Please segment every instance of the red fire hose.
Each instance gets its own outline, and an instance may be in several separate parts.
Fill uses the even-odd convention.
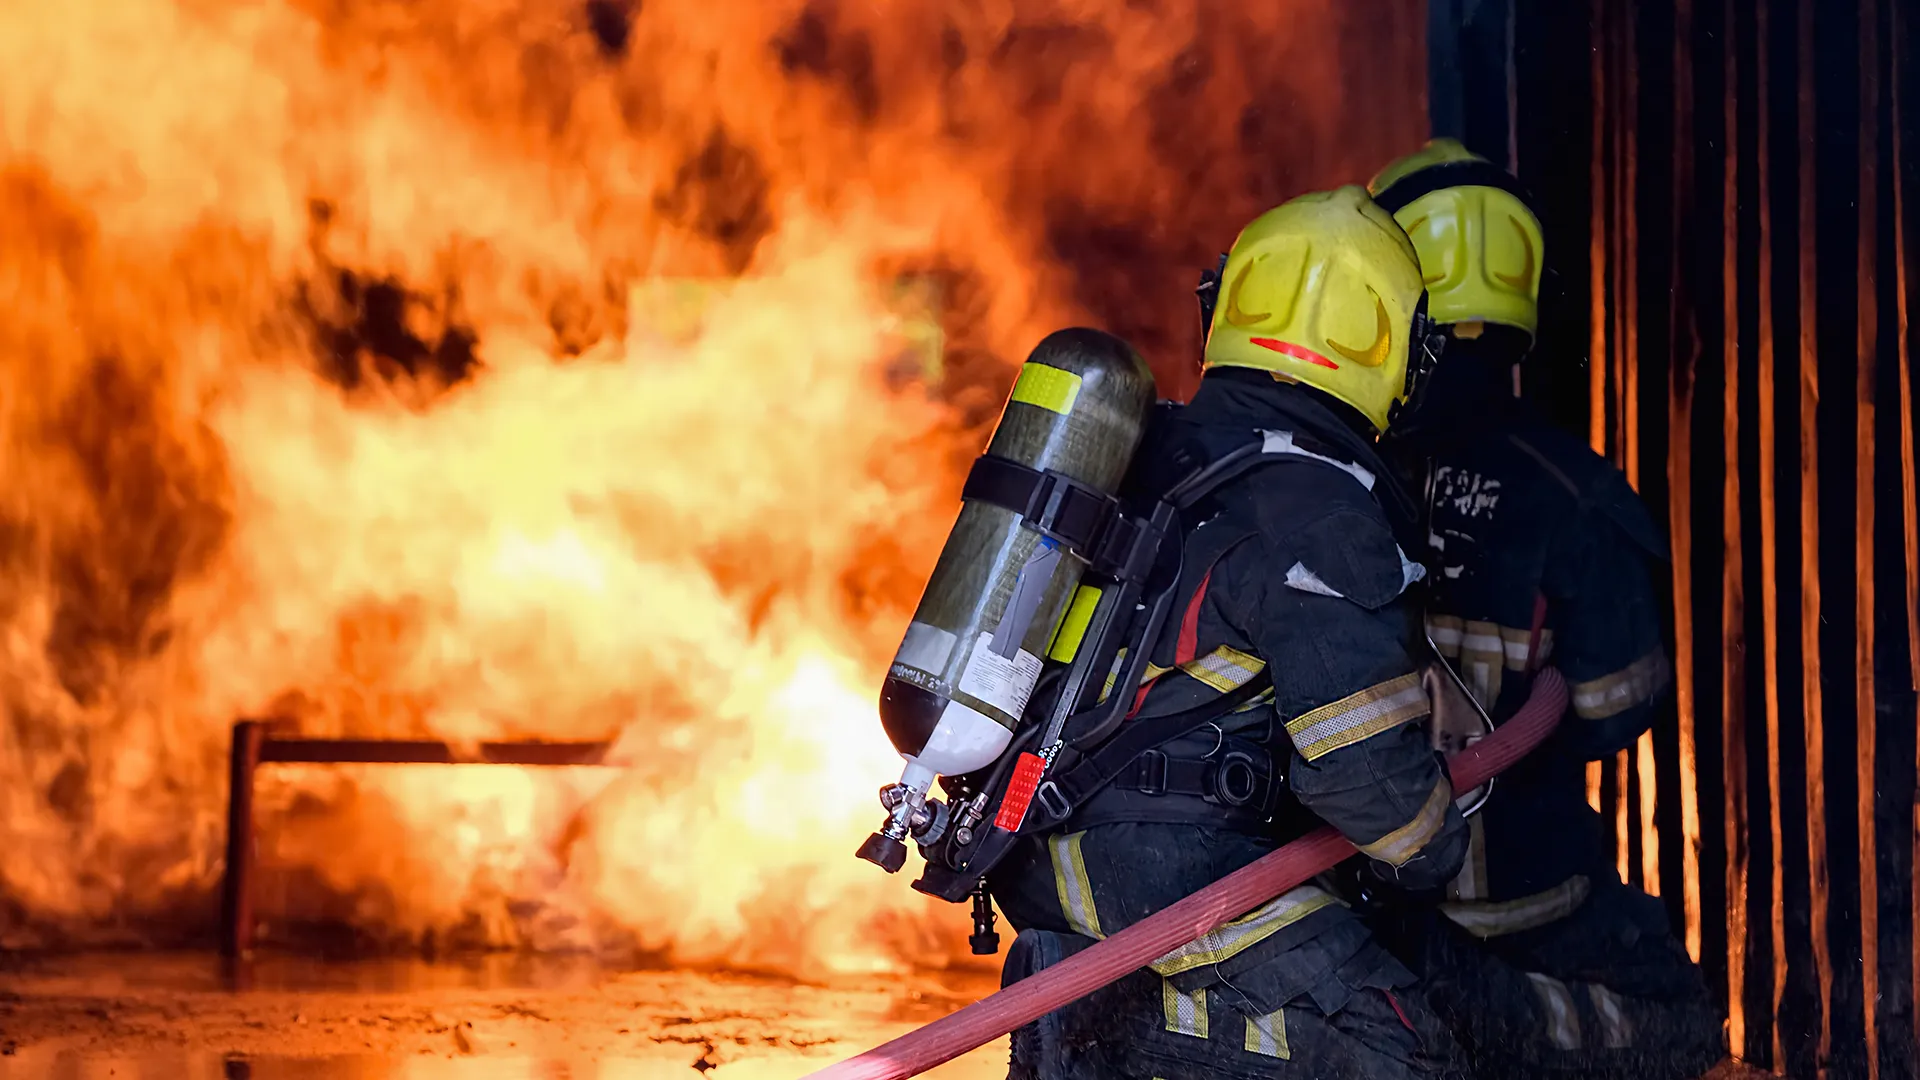
[[[951,1060],[1114,981],[1331,868],[1355,852],[1352,844],[1329,826],[1289,844],[1061,962],[943,1018],[871,1050],[811,1074],[806,1080],[903,1080]],[[1472,790],[1511,766],[1546,739],[1556,727],[1569,699],[1564,679],[1549,667],[1535,675],[1529,700],[1515,716],[1486,737],[1448,760],[1455,791]]]

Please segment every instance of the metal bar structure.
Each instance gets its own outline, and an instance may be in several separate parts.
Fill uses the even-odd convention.
[[[273,732],[283,724],[269,720],[241,720],[233,726],[230,762],[226,860],[222,886],[221,949],[228,958],[240,957],[251,949],[255,924],[251,899],[257,860],[257,836],[254,803],[255,779],[259,766],[274,764],[348,765],[503,765],[533,767],[605,766],[610,742],[480,742],[472,754],[463,754],[453,744],[432,740],[396,740],[279,736]]]

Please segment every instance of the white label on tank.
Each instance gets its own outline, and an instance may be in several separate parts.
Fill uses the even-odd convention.
[[[914,668],[938,676],[944,674],[957,642],[956,635],[949,631],[920,621],[913,621],[909,625],[893,663]]]
[[[1021,648],[1012,658],[1004,658],[992,651],[992,633],[984,632],[979,635],[959,685],[960,691],[1016,717],[1022,713],[1042,670],[1042,659]]]

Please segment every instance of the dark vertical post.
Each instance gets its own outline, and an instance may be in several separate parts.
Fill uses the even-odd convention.
[[[1516,0],[1503,0],[1504,31],[1503,48],[1504,63],[1502,84],[1505,92],[1504,113],[1506,124],[1505,164],[1509,171],[1517,175],[1520,169],[1518,107],[1517,22]]]
[[[1860,896],[1863,1009],[1869,1080],[1879,1080],[1879,1040],[1877,1027],[1879,904],[1875,802],[1876,787],[1875,598],[1874,493],[1876,451],[1875,386],[1878,339],[1877,275],[1878,231],[1877,213],[1879,92],[1876,0],[1862,0],[1859,16],[1861,139],[1857,246],[1857,320],[1855,550],[1856,594],[1855,661],[1857,815],[1860,849]]]
[[[256,853],[253,810],[254,778],[265,734],[265,725],[256,721],[242,721],[235,724],[232,733],[230,759],[227,849],[223,883],[223,899],[221,929],[221,950],[227,957],[240,957],[250,947],[253,922],[251,903],[253,873]]]
[[[1631,31],[1631,2],[1617,0],[1606,5],[1611,18],[1602,30],[1613,69],[1611,110],[1615,118],[1611,132],[1613,146],[1610,230],[1612,280],[1610,313],[1614,323],[1614,344],[1609,356],[1612,459],[1637,490],[1637,474],[1633,444],[1637,433],[1632,417],[1634,380],[1629,376],[1630,352],[1628,340],[1634,322],[1630,296],[1636,287],[1633,253],[1628,237],[1633,209],[1633,158],[1628,143],[1638,118],[1629,81],[1634,78],[1633,35]],[[1623,883],[1634,881],[1631,865],[1632,833],[1630,824],[1632,749],[1622,749],[1614,761],[1613,815],[1618,874]]]
[[[1607,126],[1612,114],[1608,107],[1607,44],[1605,36],[1606,0],[1590,0],[1589,14],[1593,38],[1590,60],[1592,114],[1590,154],[1591,168],[1589,222],[1589,335],[1588,374],[1589,444],[1596,455],[1607,454],[1607,361],[1609,342],[1607,327],[1609,275],[1611,271],[1608,220]],[[1589,803],[1597,813],[1602,809],[1603,762],[1588,763],[1587,787]]]
[[[1431,133],[1433,137],[1463,138],[1465,134],[1461,78],[1461,29],[1463,22],[1460,0],[1428,0],[1428,97]]]
[[[1620,54],[1622,61],[1622,97],[1620,134],[1623,147],[1620,196],[1622,211],[1619,226],[1623,244],[1621,264],[1623,327],[1622,331],[1623,469],[1632,488],[1641,489],[1640,361],[1639,352],[1641,264],[1639,242],[1639,175],[1640,113],[1638,11],[1635,3],[1620,4]],[[1660,895],[1659,849],[1654,827],[1658,789],[1652,731],[1643,733],[1634,749],[1622,751],[1622,806],[1620,814],[1624,851],[1629,861],[1637,839],[1640,851],[1639,884],[1649,895]],[[1639,829],[1631,829],[1632,808],[1637,801]]]
[[[1677,796],[1681,807],[1683,937],[1689,953],[1697,962],[1700,948],[1699,850],[1701,831],[1697,791],[1694,594],[1693,590],[1692,435],[1694,392],[1701,346],[1683,249],[1690,248],[1694,201],[1694,99],[1692,65],[1693,17],[1691,0],[1676,0],[1673,61],[1672,240],[1669,268],[1668,462],[1667,467],[1675,639],[1675,659],[1679,771]],[[1655,756],[1650,731],[1641,741],[1642,822],[1644,871],[1649,893],[1655,893],[1660,879],[1659,844],[1654,815],[1656,787]]]
[[[1903,23],[1900,3],[1890,8],[1891,157],[1895,256],[1895,288],[1900,461],[1902,494],[1906,618],[1910,684],[1920,690],[1920,493],[1916,489],[1916,458],[1906,261],[1905,170],[1902,124]],[[1910,1008],[1920,1014],[1920,784],[1916,784],[1913,809],[1910,930],[1912,943]],[[1913,1043],[1920,1046],[1920,1015],[1913,1017]],[[1916,778],[1920,780],[1920,752],[1916,752]],[[1913,721],[1920,730],[1920,710]]]
[[[1777,1071],[1784,1068],[1784,1042],[1778,1021],[1787,981],[1786,935],[1784,905],[1784,837],[1778,605],[1778,512],[1776,458],[1776,362],[1773,278],[1770,118],[1772,96],[1769,55],[1771,47],[1770,0],[1763,0],[1755,9],[1757,46],[1755,50],[1757,198],[1758,203],[1757,316],[1758,469],[1760,534],[1763,688],[1763,705],[1766,742],[1769,828],[1769,937],[1771,953],[1771,993],[1767,1015],[1770,1063]]]
[[[1723,311],[1722,366],[1725,380],[1722,413],[1725,462],[1723,481],[1721,673],[1722,700],[1721,739],[1724,793],[1725,881],[1728,924],[1728,1042],[1735,1057],[1747,1056],[1744,993],[1747,979],[1749,839],[1745,704],[1745,556],[1742,532],[1742,496],[1740,462],[1739,205],[1739,38],[1736,30],[1737,0],[1725,0],[1723,39],[1725,62],[1723,80],[1725,163],[1722,193],[1723,231],[1722,241]],[[1698,958],[1698,924],[1690,920],[1689,947]]]
[[[1816,58],[1814,47],[1816,0],[1799,0],[1797,33],[1798,62],[1799,264],[1799,443],[1801,476],[1800,523],[1800,641],[1802,654],[1806,808],[1811,920],[1810,935],[1818,987],[1819,1034],[1815,1061],[1822,1075],[1831,1055],[1831,1003],[1832,969],[1828,930],[1829,906],[1824,765],[1825,742],[1820,641],[1822,584],[1819,563],[1819,448],[1818,444],[1819,360],[1817,338],[1817,204],[1816,177],[1817,113],[1815,108]]]
[[[1511,164],[1513,76],[1515,68],[1512,50],[1512,0],[1428,0],[1429,110],[1433,135],[1457,138],[1470,148],[1492,160]]]

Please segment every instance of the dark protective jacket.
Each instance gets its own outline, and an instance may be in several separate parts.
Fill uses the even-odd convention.
[[[1162,746],[1166,761],[1148,761],[1087,802],[1061,829],[1028,842],[988,878],[995,898],[1014,926],[1100,938],[1159,910],[1324,822],[1336,827],[1372,859],[1376,874],[1410,889],[1437,889],[1459,871],[1468,834],[1421,721],[1429,709],[1411,648],[1418,623],[1406,590],[1421,573],[1398,542],[1417,537],[1415,508],[1393,496],[1393,480],[1371,448],[1320,395],[1255,372],[1211,372],[1150,456],[1184,445],[1227,447],[1258,438],[1290,450],[1221,487],[1184,522],[1184,569],[1165,635],[1153,647],[1151,681],[1137,693],[1135,720],[1178,711],[1230,692],[1259,675],[1271,677],[1272,689],[1210,727]],[[1358,990],[1402,986],[1411,981],[1332,894],[1309,883],[1152,964],[1169,988],[1167,999],[1230,1007],[1256,1024],[1302,994],[1331,1016]],[[1238,748],[1263,755],[1273,790],[1263,807],[1227,807],[1203,793],[1164,782]]]
[[[1585,764],[1625,749],[1654,724],[1670,718],[1674,702],[1661,613],[1665,550],[1658,531],[1622,475],[1584,445],[1509,399],[1477,404],[1472,425],[1424,438],[1407,459],[1427,480],[1427,630],[1498,722],[1510,717],[1527,698],[1533,671],[1549,662],[1568,678],[1572,699],[1557,736],[1497,780],[1483,809],[1471,819],[1469,856],[1438,911],[1416,908],[1379,912],[1373,925],[1415,971],[1483,1078],[1558,1076],[1588,1080],[1677,1080],[1698,1075],[1722,1057],[1721,1018],[1696,967],[1672,933],[1660,902],[1618,881],[1598,815],[1587,802]]]
[[[1572,692],[1569,713],[1554,739],[1497,781],[1487,805],[1471,822],[1472,843],[1462,873],[1449,887],[1447,914],[1475,935],[1506,934],[1568,914],[1590,883],[1612,874],[1599,817],[1586,800],[1585,764],[1626,748],[1674,706],[1656,575],[1664,572],[1664,541],[1635,492],[1609,463],[1517,401],[1490,403],[1470,427],[1428,442],[1415,464],[1427,477],[1426,631],[1498,723],[1513,715],[1529,696],[1532,672],[1549,662],[1565,676]]]

